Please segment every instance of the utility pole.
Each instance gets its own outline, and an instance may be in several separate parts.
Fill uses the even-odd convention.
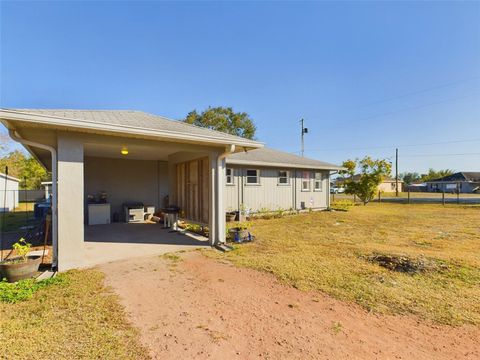
[[[398,148],[396,148],[395,168],[395,174],[396,192],[396,197],[398,197],[399,191],[398,187],[399,183],[398,170]]]
[[[304,125],[304,119],[302,118],[300,122],[301,122],[301,156],[304,157],[304,134],[308,133],[308,128],[305,128]]]

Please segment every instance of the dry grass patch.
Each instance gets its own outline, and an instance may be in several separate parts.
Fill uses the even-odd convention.
[[[480,325],[480,206],[405,205],[385,203],[354,207],[350,212],[318,212],[271,220],[261,220],[253,222],[252,232],[258,237],[255,243],[237,246],[235,251],[214,256],[228,259],[237,264],[273,273],[283,281],[300,289],[321,290],[337,298],[358,303],[369,310],[382,313],[411,314],[442,323],[456,325],[469,323]],[[400,272],[389,269],[369,260],[374,254],[382,254],[421,263],[427,259],[428,263],[438,264],[438,271]]]
[[[103,284],[103,275],[100,271],[87,270],[85,271],[72,271],[60,275],[62,281],[39,290],[28,300],[12,304],[0,303],[0,355],[7,359],[76,359],[80,358],[93,359],[143,359],[148,358],[146,351],[139,343],[137,331],[128,324],[124,312],[116,296],[108,291]]]

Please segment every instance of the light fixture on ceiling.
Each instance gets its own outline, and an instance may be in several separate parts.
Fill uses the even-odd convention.
[[[129,153],[128,148],[126,147],[122,147],[121,152],[122,155],[128,155]]]

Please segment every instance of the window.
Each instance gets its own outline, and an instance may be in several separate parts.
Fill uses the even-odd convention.
[[[259,184],[259,170],[255,169],[247,169],[246,174],[246,184]]]
[[[289,183],[289,171],[284,170],[280,170],[279,172],[278,170],[278,184],[281,185],[288,185]]]
[[[323,189],[323,181],[322,183],[323,177],[321,172],[315,172],[314,185],[314,190],[317,191],[322,191]]]
[[[392,182],[391,185],[391,190],[395,190],[396,188],[396,183]]]
[[[311,184],[310,177],[310,172],[306,171],[304,171],[302,175],[302,180],[301,191],[310,191],[310,182]]]
[[[233,169],[231,168],[226,168],[226,184],[229,185],[233,185],[234,183]]]

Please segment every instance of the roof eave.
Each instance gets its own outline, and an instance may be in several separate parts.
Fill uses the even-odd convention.
[[[298,164],[286,163],[270,162],[247,160],[243,160],[231,159],[227,157],[226,159],[226,163],[232,165],[252,165],[270,167],[288,168],[297,169],[302,169],[325,170],[347,170],[344,168],[339,166],[331,165],[312,165]]]
[[[0,109],[0,119],[11,121],[21,121],[29,123],[41,124],[47,126],[60,126],[73,128],[77,130],[89,130],[109,134],[113,133],[121,135],[134,135],[148,138],[171,139],[189,142],[200,142],[213,145],[234,145],[249,149],[254,149],[264,147],[263,143],[251,140],[239,138],[237,139],[221,139],[214,136],[209,136],[164,130],[160,130],[113,124],[103,123],[99,123],[91,121],[37,114],[28,114],[12,110]]]
[[[9,175],[3,174],[5,173],[0,173],[0,177],[5,178],[5,179],[17,182],[20,182],[20,179],[14,177]]]

